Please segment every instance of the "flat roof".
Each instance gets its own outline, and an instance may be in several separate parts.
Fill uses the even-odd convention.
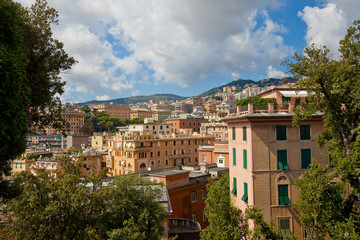
[[[209,173],[194,172],[192,172],[189,174],[189,178],[195,178],[205,176],[209,176]]]
[[[228,118],[223,118],[222,120],[226,121],[228,120],[246,118],[270,118],[274,117],[281,118],[287,118],[295,116],[295,113],[283,112],[278,112],[276,113],[251,113],[239,115],[227,117]],[[325,114],[321,113],[317,113],[312,115],[314,117],[321,117]]]
[[[162,171],[154,173],[149,173],[149,176],[159,176],[163,177],[175,175],[186,173],[190,172],[189,171],[183,170],[165,170],[167,171]]]

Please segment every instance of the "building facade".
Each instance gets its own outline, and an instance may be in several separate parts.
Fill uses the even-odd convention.
[[[291,203],[296,201],[299,193],[294,181],[304,173],[313,159],[316,159],[319,164],[324,165],[328,163],[327,157],[324,157],[327,149],[319,149],[316,140],[317,136],[323,131],[322,114],[315,115],[310,119],[302,122],[299,128],[292,126],[292,118],[295,114],[291,112],[277,112],[272,109],[269,113],[248,113],[230,117],[224,120],[229,126],[229,159],[231,192],[235,202],[235,206],[243,210],[250,206],[256,206],[262,209],[264,214],[264,218],[268,223],[273,222],[277,225],[279,231],[286,233],[293,232],[299,239],[306,239],[306,235],[307,231],[303,228],[295,213],[291,207]]]
[[[128,119],[130,119],[130,106],[110,103],[111,104],[100,104],[94,107],[100,112],[104,112],[108,114],[109,116],[109,118],[117,118],[121,120]]]

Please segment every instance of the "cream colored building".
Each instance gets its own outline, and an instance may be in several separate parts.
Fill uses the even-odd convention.
[[[111,140],[112,138],[115,134],[106,132],[102,133],[95,133],[93,134],[95,135],[91,136],[91,147],[94,148],[103,148],[107,146],[107,141]]]
[[[148,109],[142,108],[133,108],[135,109],[131,109],[130,115],[130,119],[137,119],[135,118],[142,120],[144,120],[146,118],[152,118],[152,111]]]
[[[263,210],[264,218],[268,223],[273,222],[281,232],[292,232],[300,239],[306,239],[310,233],[303,228],[291,206],[298,198],[299,193],[294,181],[304,173],[314,158],[322,165],[328,164],[328,159],[326,155],[326,149],[319,149],[316,141],[317,137],[323,130],[322,114],[314,115],[311,119],[301,122],[299,129],[292,126],[292,118],[295,114],[290,111],[279,112],[269,105],[271,111],[260,113],[249,112],[239,115],[229,117],[224,120],[229,126],[229,159],[231,192],[236,206],[243,210],[250,206],[257,206]]]
[[[199,134],[189,135],[180,135],[170,134],[168,135],[157,135],[145,138],[138,136],[127,136],[117,135],[108,143],[109,153],[106,159],[106,166],[108,169],[109,175],[112,176],[130,173],[143,172],[160,169],[165,169],[175,167],[179,165],[198,165],[199,160],[198,153],[199,145],[203,145],[215,138]]]
[[[151,118],[146,118],[143,123],[133,124],[129,124],[128,127],[127,132],[131,135],[160,135],[169,134],[173,133],[173,131],[170,123],[154,123],[154,120]]]
[[[152,110],[152,117],[156,122],[160,121],[164,121],[166,119],[171,116],[172,112],[173,111],[163,110]]]
[[[215,137],[215,140],[218,141],[227,141],[228,139],[228,124],[223,122],[216,122],[212,123],[201,123],[200,132],[202,134],[209,135]]]

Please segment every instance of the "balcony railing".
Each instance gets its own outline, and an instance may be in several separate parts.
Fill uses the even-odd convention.
[[[169,218],[168,221],[169,230],[169,234],[192,233],[190,232],[201,232],[201,227],[199,223],[195,221],[189,219],[177,218]]]

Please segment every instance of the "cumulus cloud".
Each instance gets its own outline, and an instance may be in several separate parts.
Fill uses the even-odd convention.
[[[313,43],[319,46],[324,45],[328,47],[335,56],[338,55],[339,41],[344,38],[347,28],[359,17],[360,1],[356,0],[329,0],[321,7],[317,6],[313,7],[305,7],[302,11],[297,14],[301,17],[307,25],[306,39],[309,44]]]
[[[110,100],[110,97],[108,95],[104,95],[102,96],[96,96],[96,100],[101,101]]]
[[[197,81],[203,81],[216,74],[242,73],[248,71],[258,72],[267,70],[269,63],[276,66],[287,56],[293,52],[291,47],[285,45],[282,36],[287,30],[284,26],[272,20],[265,9],[279,7],[280,1],[276,0],[263,1],[259,0],[226,0],[222,1],[212,0],[196,0],[170,1],[156,0],[152,1],[144,0],[131,1],[123,0],[106,0],[102,1],[86,0],[63,0],[51,2],[51,6],[59,11],[60,25],[53,28],[55,37],[64,42],[65,50],[79,62],[70,73],[61,75],[68,85],[75,89],[74,93],[86,95],[93,94],[100,96],[104,92],[119,96],[125,91],[137,93],[133,88],[140,82],[146,82],[157,85],[162,84],[175,84],[181,87],[186,87]]]
[[[268,78],[282,78],[286,77],[286,74],[283,72],[274,68],[270,65],[267,68],[267,74]]]

